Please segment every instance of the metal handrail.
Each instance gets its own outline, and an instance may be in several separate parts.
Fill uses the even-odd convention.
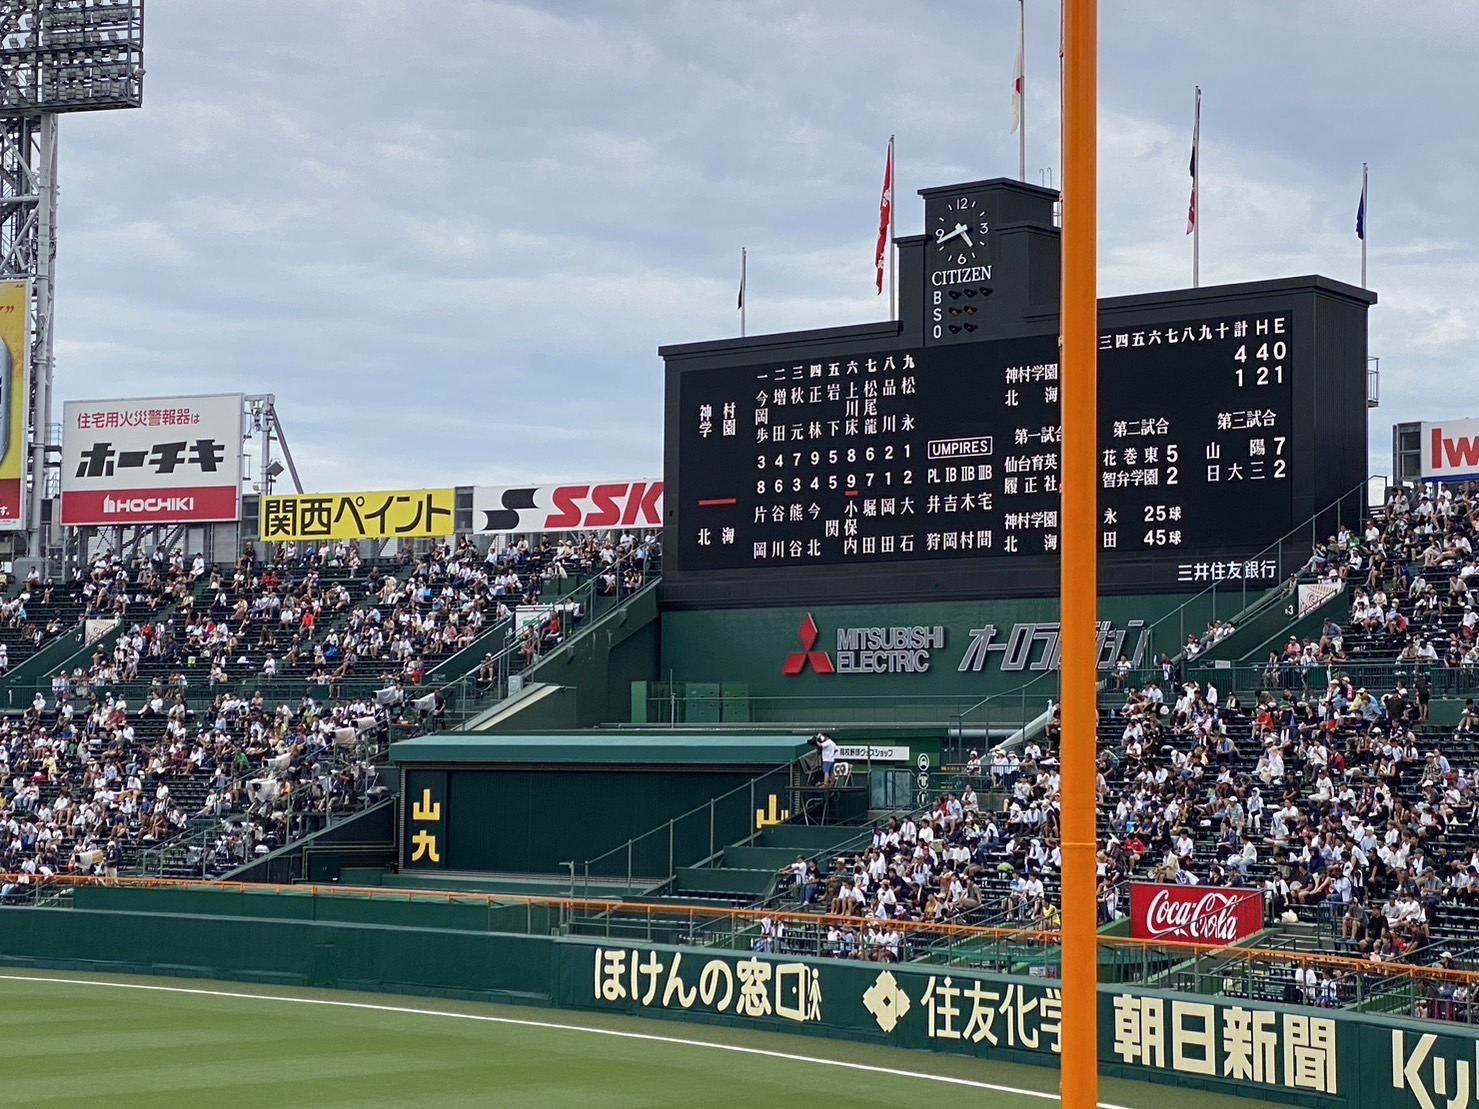
[[[872,922],[866,917],[784,912],[719,905],[666,905],[597,898],[557,897],[499,893],[307,884],[280,885],[245,882],[121,877],[115,879],[78,875],[56,875],[42,880],[34,875],[0,874],[0,882],[25,880],[32,888],[51,885],[102,886],[148,889],[204,889],[275,896],[296,896],[498,906],[517,905],[640,919],[684,919],[694,924],[704,921],[724,921],[746,926],[767,917],[794,925],[865,925]],[[1118,956],[1149,958],[1218,959],[1244,966],[1261,965],[1287,966],[1293,960],[1333,974],[1362,975],[1375,979],[1410,978],[1417,982],[1462,985],[1479,992],[1479,971],[1364,960],[1326,954],[1157,939],[1149,940],[1100,934],[1097,946]],[[906,935],[953,937],[956,941],[990,941],[1056,946],[1060,937],[1056,930],[999,928],[947,923],[895,921],[890,924]]]
[[[1358,504],[1362,501],[1370,482],[1379,477],[1385,479],[1386,475],[1370,475],[1319,509],[1244,562],[1262,560],[1271,553],[1275,556],[1279,567],[1275,580],[1282,583],[1291,575],[1284,573],[1283,548],[1285,544],[1294,540],[1308,527],[1312,546],[1318,541],[1315,537],[1315,524],[1333,509],[1339,514],[1347,498],[1354,494],[1358,495]],[[1185,639],[1184,612],[1191,606],[1209,594],[1216,595],[1220,587],[1225,593],[1227,585],[1225,581],[1221,583],[1215,582],[1190,597],[1179,606],[1148,625],[1147,630],[1153,634],[1155,629],[1175,617],[1183,617],[1176,652],[1165,652],[1177,659]],[[1248,592],[1246,579],[1241,579],[1240,591],[1244,598],[1243,612],[1250,606],[1246,598]],[[1270,590],[1259,589],[1260,599]],[[1299,565],[1303,566],[1307,559],[1301,559]]]
[[[226,816],[205,817],[197,827],[188,827],[177,835],[156,843],[141,851],[138,861],[129,868],[147,871],[152,863],[157,868],[155,873],[161,874],[170,853],[178,853],[182,848],[188,853],[189,848],[206,844],[216,835]],[[246,784],[264,774],[264,765],[250,766],[230,779],[231,786],[238,793],[244,792]],[[321,762],[326,761],[331,772],[346,765],[338,749],[332,749]],[[361,811],[376,802],[366,797],[364,804],[354,811]],[[331,824],[333,814],[325,812],[325,828]],[[370,754],[383,754],[383,749],[378,743]],[[203,875],[206,860],[202,859],[202,871]]]
[[[756,811],[756,784],[781,772],[787,772],[793,780],[806,756],[802,756],[755,777],[727,792],[713,797],[707,802],[675,816],[647,831],[597,856],[584,860],[582,864],[585,892],[589,893],[592,865],[625,852],[627,868],[624,888],[630,889],[634,880],[633,861],[637,842],[667,832],[669,843],[668,872],[661,881],[673,881],[678,865],[675,855],[675,828],[679,822],[704,812],[709,812],[709,853],[687,866],[705,866],[720,856],[725,847],[751,843],[761,832],[755,827],[744,840],[721,844],[716,842],[715,810],[718,804],[747,791],[749,795],[748,811]],[[572,886],[574,869],[572,865]]]
[[[523,647],[516,636],[493,657],[498,674],[490,686],[483,688],[475,673],[468,673],[440,687],[424,686],[417,688],[440,692],[447,707],[441,720],[428,715],[425,721],[426,725],[439,727],[465,724],[510,695],[510,679],[517,675],[522,679],[592,631],[600,620],[657,585],[661,576],[655,573],[635,592],[624,592],[619,584],[611,607],[599,615],[595,615],[597,593],[598,578],[590,578],[555,604],[580,603],[587,615],[580,625],[570,625],[557,645],[522,665]]]

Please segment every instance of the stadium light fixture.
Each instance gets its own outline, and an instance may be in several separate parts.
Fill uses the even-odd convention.
[[[143,86],[143,0],[0,0],[0,117],[141,107]]]

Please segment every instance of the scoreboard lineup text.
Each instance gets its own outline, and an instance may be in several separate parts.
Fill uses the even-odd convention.
[[[854,356],[685,372],[680,379],[678,440],[684,481],[675,534],[685,568],[693,571],[859,564],[900,560],[1057,554],[1059,532],[1060,389],[1055,335],[940,347],[912,347]],[[1177,581],[1205,580],[1216,565],[1218,578],[1268,579],[1278,575],[1273,561],[1246,557],[1292,528],[1293,480],[1293,312],[1270,311],[1101,328],[1098,358],[1099,458],[1098,527],[1101,559],[1160,557],[1175,560]]]

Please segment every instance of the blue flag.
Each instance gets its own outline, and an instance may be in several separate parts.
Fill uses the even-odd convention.
[[[1358,239],[1365,240],[1366,208],[1367,193],[1365,182],[1363,178],[1363,186],[1356,216],[1355,228]]]

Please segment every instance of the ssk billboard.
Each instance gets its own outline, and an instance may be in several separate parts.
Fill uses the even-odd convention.
[[[663,526],[663,483],[660,479],[509,487],[474,487],[473,494],[474,527],[478,533],[521,534],[544,532],[574,532],[618,528],[646,530]]]
[[[61,521],[66,526],[229,521],[238,520],[242,465],[242,394],[66,402],[63,413]]]

